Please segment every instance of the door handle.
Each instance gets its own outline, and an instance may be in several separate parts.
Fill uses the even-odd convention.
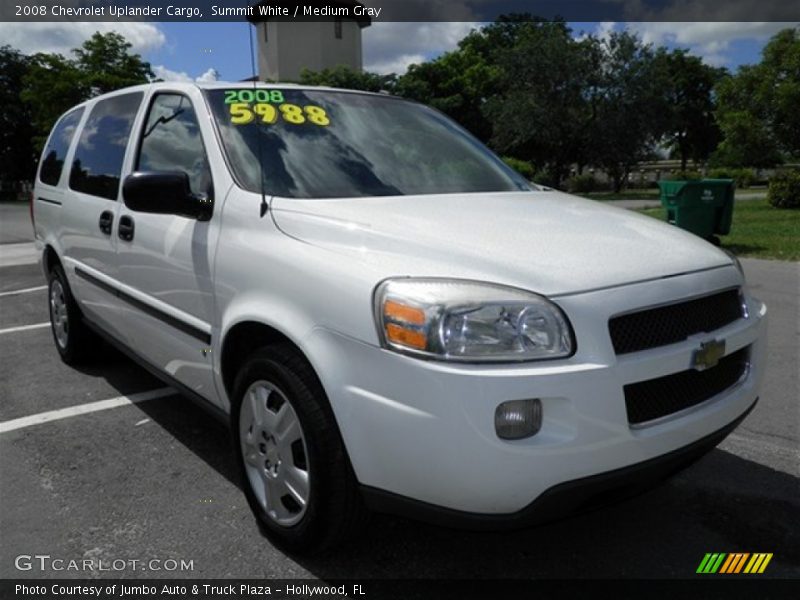
[[[135,229],[134,220],[128,215],[120,217],[118,229],[118,234],[119,238],[125,241],[131,241],[134,236],[134,231]]]
[[[112,212],[107,210],[101,213],[99,220],[99,228],[103,233],[107,235],[111,235],[112,231],[112,226],[114,217]]]

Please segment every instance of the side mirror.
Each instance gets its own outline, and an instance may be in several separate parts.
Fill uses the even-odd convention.
[[[178,215],[203,221],[210,220],[213,209],[213,199],[192,194],[190,187],[188,174],[181,171],[148,171],[146,172],[135,172],[126,177],[123,184],[123,198],[126,206],[133,211],[149,213]]]

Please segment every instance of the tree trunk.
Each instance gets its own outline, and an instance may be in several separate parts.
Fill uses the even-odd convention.
[[[611,174],[613,183],[613,189],[615,193],[619,193],[622,189],[622,186],[624,178],[624,173],[615,169]]]
[[[680,135],[679,140],[679,150],[681,158],[681,172],[685,174],[688,160],[688,149],[685,142],[685,135]]]
[[[551,175],[553,179],[552,186],[558,189],[561,189],[561,184],[564,179],[565,167],[561,163],[557,162],[552,164],[551,171]]]

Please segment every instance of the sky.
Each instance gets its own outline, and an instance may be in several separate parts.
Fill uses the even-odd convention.
[[[253,28],[245,22],[163,23],[122,22],[108,23],[74,22],[70,23],[0,23],[0,44],[9,44],[26,53],[43,52],[58,52],[66,55],[95,32],[114,30],[124,35],[133,46],[133,50],[150,62],[156,75],[165,80],[203,81],[220,80],[236,81],[251,76],[253,72],[248,36]],[[770,37],[780,29],[799,25],[795,23],[704,22],[607,23],[569,23],[576,37],[584,34],[607,35],[610,31],[628,29],[638,34],[645,42],[687,49],[710,64],[735,70],[739,65],[758,62],[761,50]],[[402,74],[410,64],[422,62],[455,48],[459,40],[481,23],[445,22],[420,23],[378,22],[363,31],[364,66],[368,71]]]

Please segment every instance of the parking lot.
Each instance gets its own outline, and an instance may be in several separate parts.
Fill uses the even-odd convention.
[[[623,503],[545,526],[509,533],[470,533],[376,515],[362,540],[328,555],[295,559],[274,548],[260,535],[236,480],[227,432],[216,421],[123,357],[109,350],[98,365],[75,370],[60,363],[49,331],[44,279],[37,265],[23,257],[0,271],[0,578],[102,577],[283,578],[456,578],[691,577],[706,552],[769,552],[775,555],[764,576],[800,578],[800,537],[797,524],[800,513],[800,390],[798,386],[800,319],[800,264],[743,260],[751,288],[769,307],[769,364],[759,406],[717,450],[660,487]],[[42,554],[67,560],[155,561],[152,570],[141,564],[110,572],[67,572],[48,569],[16,570],[16,556]],[[48,414],[52,411],[113,399],[112,407],[82,413],[79,409]],[[191,561],[192,569],[169,571],[156,568],[170,560]],[[49,421],[15,420],[45,413]]]

